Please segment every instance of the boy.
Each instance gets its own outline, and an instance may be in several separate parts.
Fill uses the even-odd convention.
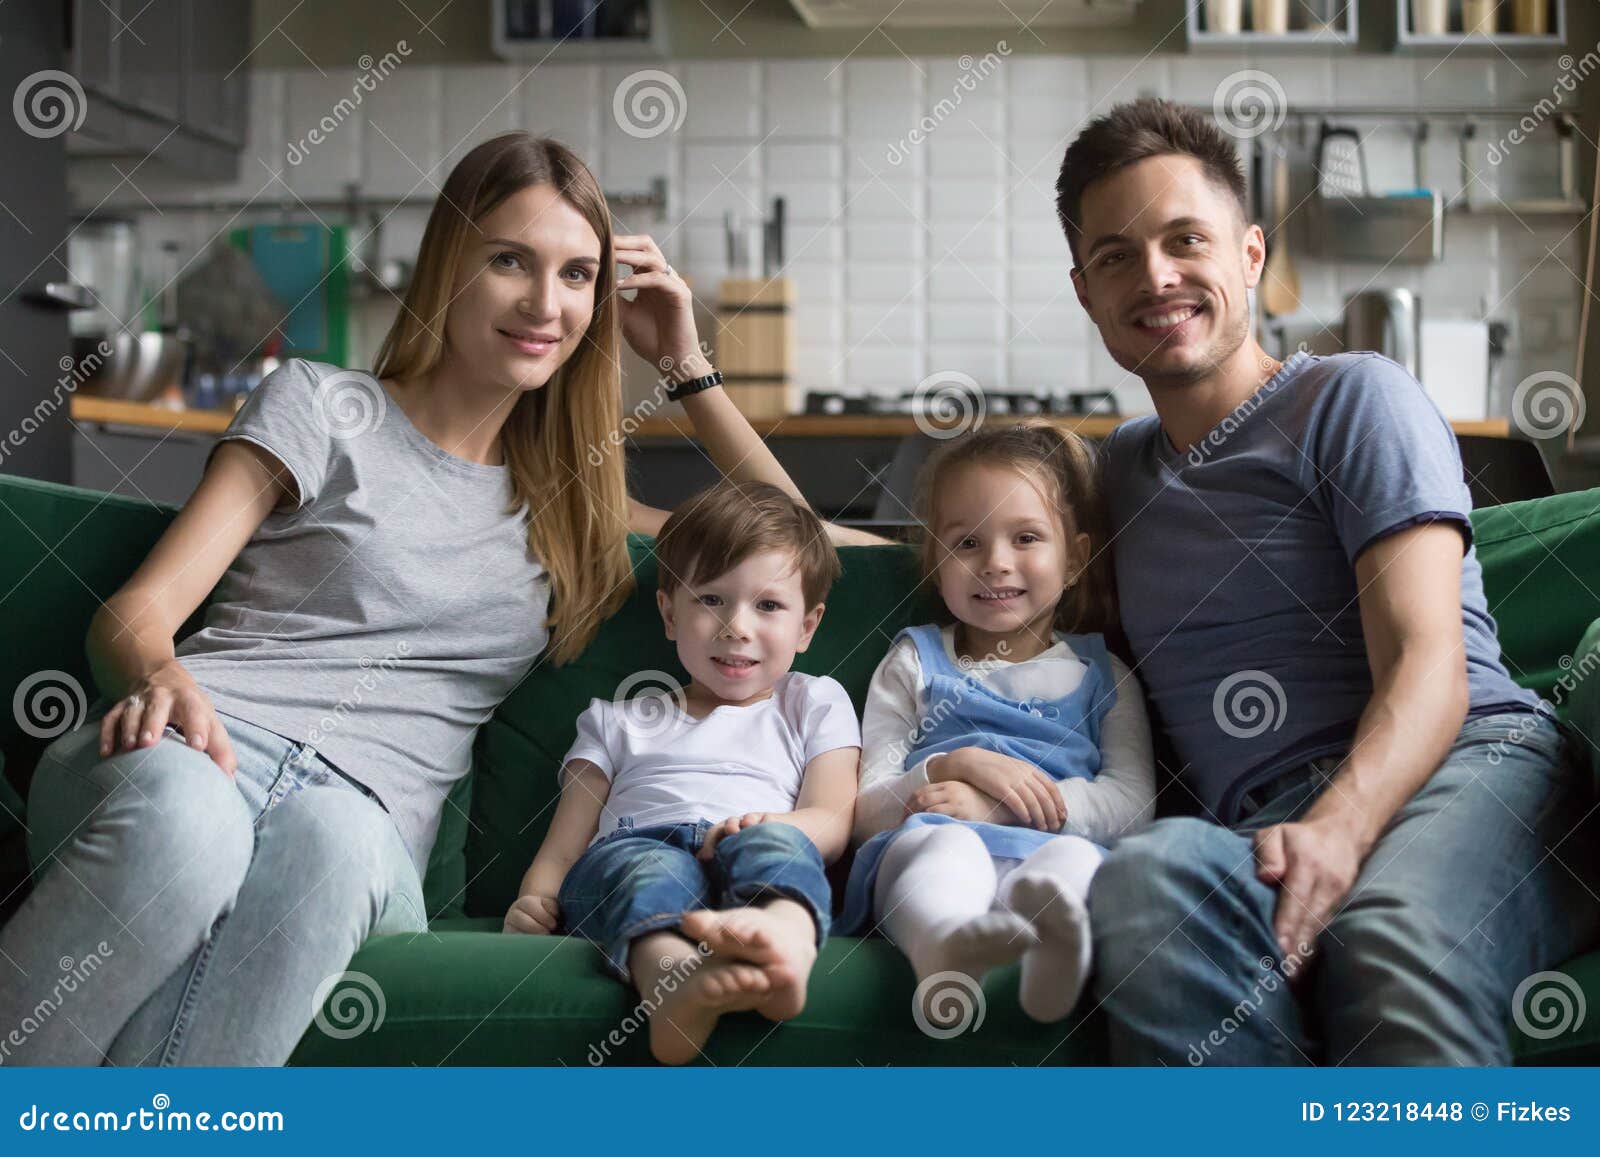
[[[658,608],[691,681],[689,687],[618,702],[595,699],[579,719],[577,739],[564,760],[562,793],[551,825],[503,925],[507,932],[546,934],[561,926],[596,943],[613,971],[636,986],[650,1011],[650,1050],[664,1064],[693,1060],[723,1012],[752,1009],[778,1022],[803,1010],[808,975],[828,931],[832,898],[824,871],[846,848],[853,816],[861,738],[852,702],[836,680],[789,671],[794,655],[809,647],[840,565],[818,517],[771,484],[723,483],[691,498],[669,517],[658,537]]]

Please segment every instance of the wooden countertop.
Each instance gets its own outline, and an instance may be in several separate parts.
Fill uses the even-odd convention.
[[[204,433],[220,433],[231,422],[232,412],[211,410],[175,410],[144,403],[76,395],[71,399],[70,414],[77,421],[111,423]],[[899,437],[917,433],[920,427],[910,415],[802,415],[752,420],[751,424],[762,437]],[[1051,420],[1061,427],[1091,438],[1103,437],[1122,422],[1137,415],[1118,417],[1051,416]],[[692,436],[692,425],[681,415],[649,418],[635,424],[636,437]],[[1451,422],[1458,435],[1510,437],[1510,422],[1504,419]]]

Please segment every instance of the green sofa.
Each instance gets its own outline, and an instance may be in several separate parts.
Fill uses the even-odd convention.
[[[335,990],[322,1028],[310,1028],[293,1061],[312,1065],[561,1064],[648,1063],[647,1039],[631,1016],[638,997],[601,971],[593,947],[574,938],[502,936],[499,923],[551,815],[559,761],[574,736],[575,718],[593,696],[609,696],[626,676],[649,667],[683,676],[652,601],[656,572],[648,538],[631,540],[639,589],[576,664],[537,667],[479,734],[473,775],[453,792],[425,880],[432,925],[426,934],[373,938],[349,965],[383,1019],[352,1034]],[[897,952],[881,939],[836,938],[828,944],[813,974],[807,1012],[782,1027],[749,1013],[726,1017],[706,1054],[714,1064],[978,1064],[1101,1063],[1105,1055],[1104,1020],[1092,1013],[1049,1028],[1028,1021],[1016,1007],[1014,967],[990,977],[981,1026],[949,1040],[934,1039],[914,1026],[911,1013],[912,974]],[[42,669],[62,670],[91,688],[81,640],[96,604],[126,578],[172,515],[148,503],[15,478],[0,478],[0,613],[6,626],[0,689],[9,702],[22,682]],[[1600,736],[1600,580],[1600,494],[1600,489],[1475,512],[1474,523],[1489,596],[1511,671],[1522,682],[1557,702],[1590,736]],[[840,679],[860,707],[871,674],[897,629],[927,616],[909,548],[846,548],[843,572],[816,640],[796,667]],[[41,741],[22,732],[14,710],[0,717],[0,741],[13,791],[0,796],[0,873],[24,873],[17,813]],[[1579,1030],[1545,1041],[1514,1034],[1523,1063],[1600,1063],[1600,1016],[1591,1014]],[[1585,988],[1590,1009],[1600,1009],[1599,950],[1561,967]],[[17,880],[0,878],[0,897],[12,893]]]

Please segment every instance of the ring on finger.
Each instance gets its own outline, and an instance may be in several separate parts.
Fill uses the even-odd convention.
[[[133,694],[126,697],[126,703],[128,707],[136,709],[143,706],[143,697],[137,694]]]

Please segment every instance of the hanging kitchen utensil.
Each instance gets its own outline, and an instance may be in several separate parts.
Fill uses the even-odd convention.
[[[1261,283],[1260,295],[1262,310],[1269,318],[1297,312],[1301,305],[1299,277],[1290,252],[1288,223],[1291,207],[1290,164],[1287,150],[1282,144],[1275,144],[1272,166],[1272,204],[1273,232],[1268,244],[1268,256]]]
[[[1440,191],[1423,187],[1422,148],[1412,149],[1416,188],[1375,196],[1370,191],[1362,141],[1353,129],[1324,125],[1319,140],[1319,181],[1313,216],[1313,247],[1317,255],[1332,260],[1394,264],[1425,264],[1442,260],[1444,239],[1444,197]],[[1419,122],[1418,133],[1425,131],[1425,122]]]
[[[1360,136],[1354,128],[1334,126],[1324,121],[1320,127],[1317,149],[1318,193],[1325,198],[1341,197],[1360,197],[1370,195],[1364,152]]]

